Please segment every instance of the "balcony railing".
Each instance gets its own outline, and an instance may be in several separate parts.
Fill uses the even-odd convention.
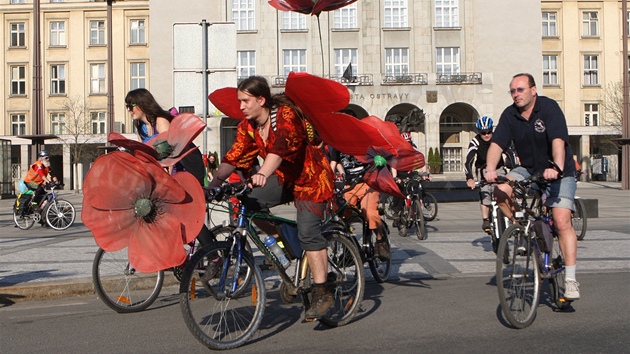
[[[482,84],[482,73],[478,72],[472,73],[447,74],[437,74],[436,84]]]
[[[428,74],[424,73],[407,73],[409,74],[387,75],[388,74],[382,75],[382,85],[428,85]]]
[[[373,76],[370,74],[358,74],[355,76],[349,77],[345,77],[340,74],[335,75],[329,75],[328,79],[338,82],[347,86],[373,86]]]

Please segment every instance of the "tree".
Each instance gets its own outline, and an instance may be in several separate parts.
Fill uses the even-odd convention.
[[[93,126],[92,118],[88,114],[89,110],[89,106],[86,100],[80,94],[72,98],[64,98],[60,103],[61,108],[65,111],[65,116],[61,122],[61,125],[55,133],[58,135],[60,141],[70,150],[73,175],[73,189],[78,190],[78,165],[83,162],[93,161],[97,154],[93,146],[88,145],[99,142],[98,126]]]
[[[617,134],[621,135],[622,131],[623,109],[623,92],[622,81],[612,82],[608,83],[602,94],[601,100],[605,118],[605,125],[611,127],[611,134]]]

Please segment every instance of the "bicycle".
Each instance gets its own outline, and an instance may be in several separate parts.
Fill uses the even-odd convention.
[[[165,271],[150,273],[137,272],[129,262],[126,248],[113,252],[106,251],[99,247],[94,258],[92,268],[92,279],[94,288],[97,295],[108,307],[119,313],[129,313],[142,311],[149,307],[159,296],[165,280]],[[196,250],[200,248],[197,240],[186,245],[187,251],[187,257],[183,264],[170,269],[177,281],[181,281],[182,276],[185,265],[189,262]],[[209,230],[214,240],[223,240],[227,238],[235,226],[225,224],[215,225]],[[227,208],[223,205],[216,204],[207,206],[209,216],[215,210],[221,210]]]
[[[57,182],[48,184],[50,191],[43,197],[41,202],[37,205],[32,202],[34,191],[30,190],[19,195],[14,204],[13,213],[13,219],[16,226],[23,230],[30,229],[35,223],[39,223],[50,226],[52,229],[60,231],[69,228],[73,223],[76,217],[75,207],[68,201],[58,197],[54,190],[64,185]],[[26,203],[23,207],[24,211],[20,211],[20,203]],[[31,195],[27,202],[25,196]]]
[[[550,208],[543,207],[543,195],[540,189],[544,189],[548,182],[539,176],[533,176],[519,182],[510,180],[504,181],[513,187],[521,211],[515,213],[515,218],[518,222],[508,227],[501,237],[498,249],[496,265],[496,276],[497,286],[502,312],[510,324],[516,328],[524,328],[532,324],[536,316],[537,310],[540,299],[541,279],[548,279],[551,291],[551,300],[558,310],[565,310],[571,306],[572,301],[564,298],[565,280],[565,267],[562,252],[559,246],[557,233],[553,225]],[[530,188],[535,185],[541,188]],[[530,198],[532,203],[527,204]]]
[[[369,223],[364,216],[362,210],[359,206],[348,203],[344,198],[344,193],[354,188],[361,181],[352,180],[347,187],[342,189],[336,188],[335,193],[337,202],[334,206],[330,208],[331,212],[332,225],[339,219],[343,231],[347,232],[352,238],[357,248],[360,252],[363,263],[368,263],[371,273],[377,282],[382,283],[388,281],[391,271],[391,258],[383,259],[379,257],[375,249],[375,245],[377,240],[376,234],[369,228]],[[387,249],[391,249],[389,237],[390,232],[386,222],[381,217],[382,232],[382,242],[387,243]],[[360,200],[356,202],[360,206]],[[378,212],[382,212],[381,208]]]
[[[288,257],[295,260],[293,268],[295,272],[292,277],[260,238],[252,224],[254,220],[262,219],[274,223],[281,228],[296,228],[296,222],[266,213],[251,212],[242,203],[237,216],[237,226],[230,234],[227,240],[209,245],[196,252],[185,269],[180,287],[180,307],[187,326],[191,332],[202,344],[212,349],[229,349],[241,346],[251,338],[261,324],[266,302],[266,290],[260,269],[253,257],[242,245],[248,239],[254,243],[272,265],[281,279],[280,296],[285,303],[292,303],[297,296],[301,295],[305,310],[309,308],[311,297],[311,272],[305,252],[288,251],[290,243],[287,235],[280,233]],[[354,243],[345,233],[335,229],[329,229],[322,232],[328,241],[328,275],[327,282],[332,290],[334,305],[319,322],[331,327],[346,325],[357,312],[363,297],[365,285],[361,257]],[[252,191],[245,185],[226,184],[215,189],[215,198],[234,196],[240,199]],[[250,272],[253,276],[248,280],[242,276],[245,271]],[[199,268],[205,269],[202,275],[198,272]]]
[[[489,217],[491,222],[490,231],[486,233],[488,233],[491,239],[491,243],[492,247],[494,253],[497,254],[499,244],[501,236],[506,229],[510,222],[508,218],[504,216],[497,203],[494,197],[493,189],[491,189],[489,197],[491,201],[491,204],[489,210]],[[491,184],[485,180],[481,180],[476,183],[477,187],[482,187],[486,185]],[[506,178],[502,176],[497,177],[497,183],[505,182]]]
[[[427,233],[425,223],[425,218],[422,209],[423,209],[420,197],[421,189],[420,178],[419,178],[412,175],[403,179],[403,184],[405,191],[405,197],[403,209],[402,209],[398,226],[399,236],[406,237],[409,229],[414,229],[416,237],[420,240],[426,239]]]
[[[420,181],[419,192],[420,190],[420,198],[422,202],[423,209],[423,213],[425,221],[433,221],[437,217],[438,209],[438,205],[437,200],[434,195],[426,191],[426,183],[428,183],[428,175],[421,175],[416,172],[413,173],[413,178]],[[381,204],[385,217],[391,220],[395,218],[395,216],[392,207],[394,203],[394,197],[390,195],[383,195],[381,198]]]
[[[586,207],[583,201],[578,197],[574,197],[574,210],[572,213],[572,223],[574,228],[576,232],[577,238],[580,241],[584,239],[586,235],[587,225]],[[580,170],[576,170],[576,181],[579,181],[580,176],[583,172]]]

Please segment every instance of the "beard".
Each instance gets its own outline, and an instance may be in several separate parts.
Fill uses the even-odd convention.
[[[42,164],[46,167],[50,167],[50,162],[49,160],[45,160],[41,162],[43,163]]]

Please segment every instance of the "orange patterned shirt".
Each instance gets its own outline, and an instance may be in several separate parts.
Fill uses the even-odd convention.
[[[243,121],[237,126],[237,134],[232,148],[227,152],[222,161],[243,170],[251,170],[254,160],[259,156],[264,159],[270,152],[282,157],[282,163],[276,171],[280,182],[289,188],[293,188],[295,199],[314,202],[321,202],[329,200],[333,194],[333,174],[328,161],[323,152],[309,142],[304,122],[291,108],[282,105],[278,110],[275,129],[270,128],[269,134],[265,145],[259,132],[248,119]]]

